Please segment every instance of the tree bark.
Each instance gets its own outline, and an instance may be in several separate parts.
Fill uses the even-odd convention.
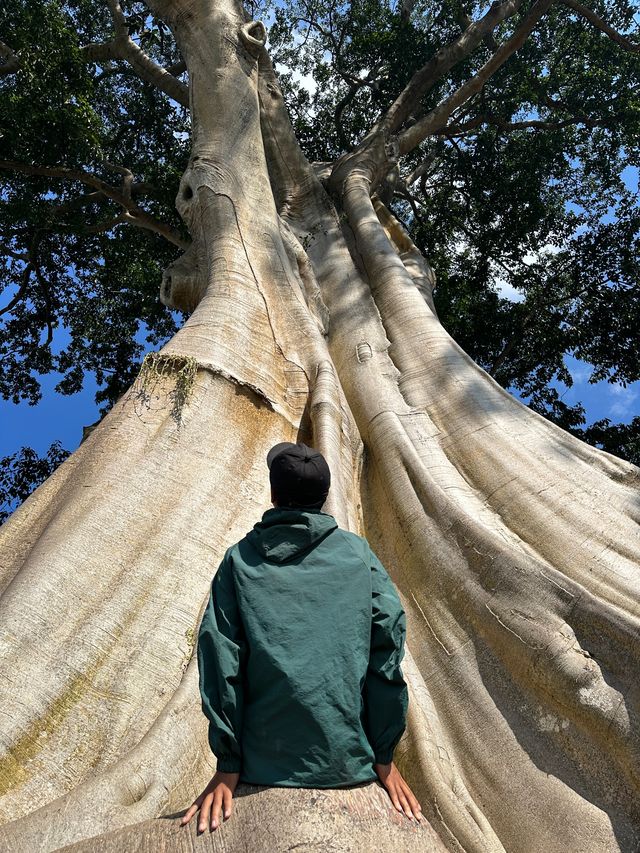
[[[218,830],[197,835],[195,819],[186,827],[181,827],[171,814],[160,820],[150,820],[63,848],[66,853],[88,853],[99,847],[101,853],[120,853],[124,850],[135,850],[139,853],[157,853],[164,850],[191,853],[197,843],[199,850],[212,852],[270,850],[320,850],[336,853],[363,851],[370,853],[384,853],[392,849],[404,853],[446,853],[446,848],[435,832],[428,824],[409,821],[395,810],[382,786],[375,782],[357,786],[346,790],[287,788],[239,785],[234,796],[234,813],[231,820],[224,822]],[[269,835],[265,831],[265,823],[269,828]],[[278,840],[274,845],[275,830]]]
[[[193,245],[163,276],[161,299],[193,313],[159,354],[160,372],[139,378],[79,447],[0,529],[0,705],[2,722],[0,778],[0,849],[49,851],[93,838],[77,849],[92,849],[137,836],[128,827],[184,809],[204,786],[214,767],[200,706],[193,644],[213,573],[227,546],[241,538],[270,504],[265,453],[278,440],[303,440],[320,448],[332,466],[333,486],[326,507],[343,527],[367,536],[396,583],[407,614],[408,640],[403,669],[410,688],[409,723],[395,758],[444,846],[452,851],[632,851],[640,841],[638,661],[640,657],[638,468],[582,443],[517,402],[459,348],[439,323],[430,300],[435,275],[396,220],[371,193],[366,161],[342,163],[330,197],[297,147],[264,46],[265,31],[229,0],[154,0],[150,5],[172,28],[189,70],[194,149],[175,202],[191,233]],[[323,798],[354,849],[403,849],[408,828],[383,809],[380,788],[373,784]],[[223,830],[249,849],[280,849],[319,843],[311,828],[317,812],[306,806],[299,821],[241,822],[243,808]],[[382,821],[384,846],[372,847],[357,820],[342,816],[342,809]],[[307,791],[250,791],[246,799],[314,803]],[[409,849],[440,849],[427,826]]]

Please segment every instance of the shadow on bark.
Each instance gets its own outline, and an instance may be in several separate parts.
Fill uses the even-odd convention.
[[[622,778],[616,761],[606,762],[606,734],[603,743],[595,744],[594,739],[564,718],[536,704],[507,677],[488,649],[478,648],[476,657],[481,678],[497,709],[507,723],[514,740],[537,769],[556,782],[559,794],[565,786],[608,816],[614,836],[621,851],[637,851],[640,814],[632,789]],[[487,810],[491,813],[492,825],[500,835],[507,835],[512,818],[509,805],[495,798]],[[526,827],[546,823],[557,824],[557,814],[545,813],[544,806],[533,799],[528,813],[522,815],[522,828],[526,836]],[[581,831],[575,814],[565,813],[564,822],[571,828],[576,822],[575,832]],[[637,713],[631,711],[628,702],[627,706],[635,731],[640,723]],[[505,766],[509,763],[509,747],[503,743],[503,759]],[[595,753],[598,748],[605,753],[605,760],[595,760]],[[623,689],[619,683],[612,683],[607,673],[606,681],[619,690]],[[523,779],[520,784],[514,780],[514,789],[527,783]],[[492,799],[491,788],[487,798]]]

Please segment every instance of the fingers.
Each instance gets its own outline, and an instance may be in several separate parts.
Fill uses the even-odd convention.
[[[199,809],[198,832],[202,833],[209,826],[212,831],[221,824],[221,814],[224,805],[224,821],[231,816],[233,809],[233,792],[238,779],[231,779],[232,784],[222,783],[219,777],[216,773],[207,786],[189,808],[181,819],[180,823],[183,827],[188,824]],[[226,774],[230,777],[239,776],[239,774]]]
[[[401,787],[398,792],[398,798],[406,815],[411,819],[413,819],[413,814],[406,795],[404,791]]]
[[[228,819],[231,815],[233,808],[233,796],[231,791],[227,789],[224,793],[224,820]]]
[[[213,805],[211,811],[210,824],[212,832],[220,824],[220,812],[222,807],[223,795],[222,790],[220,787],[216,789],[213,800]]]
[[[204,832],[208,825],[210,820],[211,811],[214,797],[214,793],[208,793],[205,797],[202,803],[200,813],[198,828],[199,832]]]
[[[393,790],[389,790],[390,797],[395,808],[400,812],[404,811],[403,810],[396,792],[394,788]]]
[[[181,825],[184,825],[190,822],[190,821],[197,811],[198,810],[198,806],[195,802],[187,811],[181,820]]]
[[[419,802],[412,792],[408,786],[406,786],[406,795],[408,799],[413,813],[415,817],[419,820],[423,818],[422,813],[422,809]]]
[[[426,820],[422,814],[422,809],[417,799],[400,773],[396,768],[392,776],[388,781],[387,786],[390,797],[395,808],[409,818],[418,821]]]
[[[196,813],[200,807],[205,795],[203,793],[198,797],[190,807],[181,820],[181,825],[185,825],[189,823],[192,818]]]
[[[413,815],[405,794],[403,790],[398,786],[394,786],[389,792],[391,797],[392,803],[399,812],[405,813],[408,818],[412,820]]]

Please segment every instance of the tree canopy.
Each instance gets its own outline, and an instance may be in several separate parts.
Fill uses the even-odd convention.
[[[343,530],[364,537],[393,580],[408,620],[403,672],[412,697],[396,763],[445,847],[470,851],[632,850],[640,843],[638,644],[640,544],[637,537],[639,467],[589,445],[557,424],[633,459],[638,424],[585,423],[558,390],[578,361],[616,389],[636,378],[637,222],[636,218],[638,29],[632,8],[613,2],[588,8],[578,0],[496,0],[488,6],[361,3],[243,7],[240,0],[85,0],[79,5],[17,4],[1,36],[3,232],[8,287],[0,296],[5,326],[3,394],[29,400],[61,370],[63,392],[96,371],[104,416],[70,457],[55,441],[42,459],[24,448],[4,461],[3,489],[17,502],[36,477],[50,475],[0,528],[1,705],[6,706],[0,761],[0,847],[33,849],[45,835],[50,850],[98,839],[151,818],[168,818],[205,784],[213,764],[202,713],[194,643],[216,563],[270,505],[265,456],[282,440],[312,443],[328,461],[333,481],[323,508]],[[273,821],[239,828],[245,842],[321,844],[316,811],[302,811],[295,825]],[[348,845],[368,849],[353,813],[379,824],[378,787],[333,792],[331,810],[346,815]],[[350,614],[325,611],[327,630],[349,630]],[[296,746],[266,737],[264,756]],[[304,661],[323,690],[326,680],[312,657]],[[257,808],[275,814],[268,786]],[[162,345],[137,364],[147,343]]]
[[[563,403],[556,383],[573,384],[564,359],[569,354],[591,365],[591,379],[627,384],[640,379],[637,337],[640,316],[638,191],[629,178],[640,165],[640,44],[634,6],[624,0],[599,0],[588,9],[575,0],[553,4],[521,45],[478,86],[476,92],[437,124],[437,108],[467,81],[480,78],[499,45],[517,38],[532,9],[519,4],[456,63],[421,84],[419,75],[438,62],[439,51],[488,13],[481,3],[361,0],[348,3],[319,0],[266,0],[246,7],[269,25],[269,45],[296,135],[307,158],[322,165],[359,149],[374,124],[396,109],[399,153],[377,191],[428,259],[436,276],[435,305],[444,326],[483,368],[537,411],[587,441],[639,464],[640,417],[627,424],[587,423],[583,405]],[[55,370],[63,375],[55,390],[63,394],[77,393],[87,372],[95,372],[102,416],[131,384],[139,370],[144,345],[134,337],[144,329],[148,345],[160,344],[170,337],[187,314],[168,311],[157,298],[162,270],[190,244],[173,202],[189,155],[188,90],[185,69],[169,28],[141,2],[18,0],[0,12],[0,164],[4,186],[0,208],[0,250],[3,256],[0,392],[5,400],[37,402],[41,395],[39,377]],[[69,452],[54,443],[43,458],[27,447],[1,460],[0,499],[2,517],[53,471]],[[419,95],[398,108],[397,98],[409,84]],[[56,330],[67,329],[69,342],[58,348]],[[520,302],[502,297],[504,286],[520,295]]]

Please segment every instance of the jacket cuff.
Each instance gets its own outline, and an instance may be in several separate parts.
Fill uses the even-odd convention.
[[[393,760],[394,748],[390,749],[378,751],[374,751],[374,763],[379,764],[389,764]]]
[[[241,770],[241,759],[230,757],[222,757],[217,760],[216,769],[221,772],[232,773],[239,773]]]

